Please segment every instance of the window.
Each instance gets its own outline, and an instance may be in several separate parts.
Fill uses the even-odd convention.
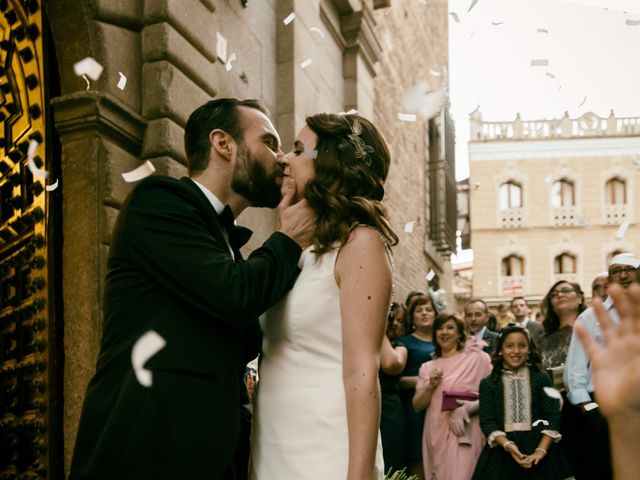
[[[575,255],[565,252],[555,257],[554,262],[554,274],[575,274],[577,271],[577,259]]]
[[[605,191],[606,203],[610,205],[626,205],[627,201],[626,182],[619,178],[615,177],[607,181],[605,187]]]
[[[561,179],[554,182],[552,186],[551,202],[552,206],[556,208],[574,206],[575,204],[575,192],[574,183],[566,179]]]
[[[502,276],[524,276],[524,259],[516,255],[510,255],[502,259]]]
[[[514,182],[510,181],[500,185],[499,192],[499,206],[500,210],[505,210],[511,208],[517,208],[522,207],[522,187]]]

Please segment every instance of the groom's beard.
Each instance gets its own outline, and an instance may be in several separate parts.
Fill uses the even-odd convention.
[[[234,169],[233,173],[231,186],[234,191],[248,200],[253,207],[259,207],[276,208],[281,199],[281,187],[277,179],[282,178],[283,170],[278,163],[273,173],[269,174],[266,169],[251,153],[244,143],[238,147],[238,160]]]

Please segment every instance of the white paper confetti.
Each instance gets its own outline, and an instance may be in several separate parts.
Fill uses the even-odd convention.
[[[478,2],[478,0],[472,0],[472,1],[467,11],[468,12],[470,12],[475,6]]]
[[[543,389],[546,395],[552,398],[558,399],[561,400],[562,398],[560,393],[557,389],[550,387],[544,387]]]
[[[225,68],[227,72],[231,70],[233,68],[232,63],[232,62],[236,60],[236,55],[235,53],[231,53],[228,58],[227,62],[225,64]]]
[[[423,5],[428,5],[428,0],[418,0],[419,3]]]
[[[629,220],[625,220],[619,227],[616,233],[615,238],[617,239],[621,239],[625,236],[626,232],[630,225],[630,221]]]
[[[626,19],[626,20],[625,24],[628,26],[639,26],[640,24],[640,20],[638,20]]]
[[[122,72],[118,72],[120,76],[117,86],[119,89],[124,90],[125,87],[127,82],[127,78]]]
[[[533,67],[544,66],[548,66],[549,64],[549,60],[547,59],[532,59],[530,63],[531,66]]]
[[[431,282],[430,281],[434,278],[436,274],[434,270],[433,271],[431,268],[426,277],[427,281]]]
[[[146,387],[151,387],[153,382],[151,371],[144,368],[145,363],[160,350],[165,347],[166,343],[165,339],[152,329],[138,339],[132,348],[131,357],[131,361],[134,372],[139,383]]]
[[[129,183],[139,181],[155,172],[155,168],[151,162],[148,159],[145,163],[134,169],[128,172],[122,173],[122,176],[125,181]]]
[[[283,22],[285,26],[290,24],[296,17],[296,13],[292,12],[283,20]]]
[[[302,62],[300,63],[300,67],[303,69],[307,68],[310,64],[311,65],[313,60],[311,58],[307,58]]]
[[[216,38],[217,36],[216,45],[216,55],[223,63],[227,63],[227,49],[228,43],[226,39],[220,32],[216,32]]]
[[[28,160],[27,165],[32,174],[35,176],[46,179],[48,176],[48,172],[37,167],[34,161],[34,157],[36,152],[39,145],[37,141],[32,139],[31,141],[30,139],[27,155]]]
[[[53,184],[47,185],[45,186],[45,190],[50,192],[56,190],[59,182],[57,178],[56,180]]]
[[[386,44],[389,50],[393,49],[393,43],[391,37],[392,36],[388,33],[385,33],[384,37],[385,41]]]
[[[583,106],[585,103],[587,99],[587,97],[586,95],[578,106],[579,107]]]
[[[544,425],[545,426],[549,426],[549,422],[543,419],[539,419],[532,423],[532,426],[534,426],[534,427],[540,424]],[[548,386],[547,388],[549,388]]]
[[[94,81],[98,80],[102,73],[104,68],[101,64],[91,57],[87,57],[82,60],[74,64],[74,70],[75,74],[79,76],[86,75]]]
[[[553,74],[549,72],[546,72],[545,75],[550,78],[555,78],[557,77]]]
[[[86,75],[82,75],[82,78],[86,81],[87,87],[86,85],[86,90],[89,90],[90,88],[90,84],[89,80]]]
[[[325,34],[324,31],[319,28],[314,26],[309,29],[310,31],[315,33],[320,36],[320,38],[324,39],[325,38]]]
[[[407,222],[404,227],[404,232],[407,233],[412,233],[414,229],[415,221],[410,221],[412,222]]]
[[[506,23],[505,21],[500,21],[502,22],[491,22],[492,25],[497,26],[502,25]]]
[[[351,109],[345,113],[348,115],[352,115],[357,114],[360,112],[356,109]]]
[[[429,69],[429,73],[434,76],[439,77],[441,75],[439,71],[434,69]]]
[[[317,158],[318,152],[316,149],[313,149],[306,147],[304,149],[304,154],[311,158],[315,160]]]
[[[426,94],[419,106],[418,112],[422,118],[427,119],[427,120],[439,115],[447,100],[447,92],[445,88],[441,88]]]
[[[449,12],[449,15],[453,18],[456,23],[459,23],[460,21],[459,17],[456,12]]]
[[[537,31],[537,33],[544,33],[548,34],[550,32],[545,28],[538,28]]]
[[[595,402],[591,402],[587,404],[584,407],[585,412],[587,412],[595,409],[599,407],[599,405]]]
[[[398,112],[397,116],[399,120],[407,122],[416,122],[417,117],[415,114],[399,113]]]

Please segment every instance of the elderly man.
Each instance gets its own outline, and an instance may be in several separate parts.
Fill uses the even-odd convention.
[[[515,317],[515,321],[522,327],[527,329],[535,342],[538,342],[539,338],[544,334],[544,330],[541,324],[535,321],[530,320],[528,316],[529,308],[524,297],[518,296],[512,298],[510,306],[511,311]]]
[[[585,439],[582,451],[585,462],[584,476],[579,478],[589,478],[603,480],[612,479],[608,430],[606,421],[600,413],[598,404],[594,399],[594,390],[592,374],[588,356],[574,330],[571,340],[564,369],[564,382],[568,392],[568,398],[571,403],[578,406],[583,415],[583,433],[580,438]],[[640,260],[631,254],[626,253],[614,256],[610,262],[608,272],[609,284],[618,283],[626,292],[636,279],[637,270],[640,265]],[[593,308],[588,308],[578,318],[575,324],[582,324],[586,328],[592,337],[603,343],[604,339]],[[615,323],[619,322],[619,317],[611,298],[607,298],[603,305]]]
[[[468,302],[464,308],[464,315],[467,331],[470,337],[474,337],[475,339],[484,341],[487,345],[482,349],[487,353],[491,354],[493,350],[493,343],[498,334],[493,331],[488,329],[486,325],[489,318],[489,312],[487,304],[482,299],[473,299]]]

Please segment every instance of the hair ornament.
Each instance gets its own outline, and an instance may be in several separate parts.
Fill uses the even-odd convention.
[[[365,143],[360,136],[362,132],[362,127],[361,123],[357,120],[353,120],[351,127],[351,131],[352,133],[347,136],[352,145],[355,151],[354,158],[361,159],[369,166],[371,165],[371,159],[369,155],[374,152],[373,148]]]

